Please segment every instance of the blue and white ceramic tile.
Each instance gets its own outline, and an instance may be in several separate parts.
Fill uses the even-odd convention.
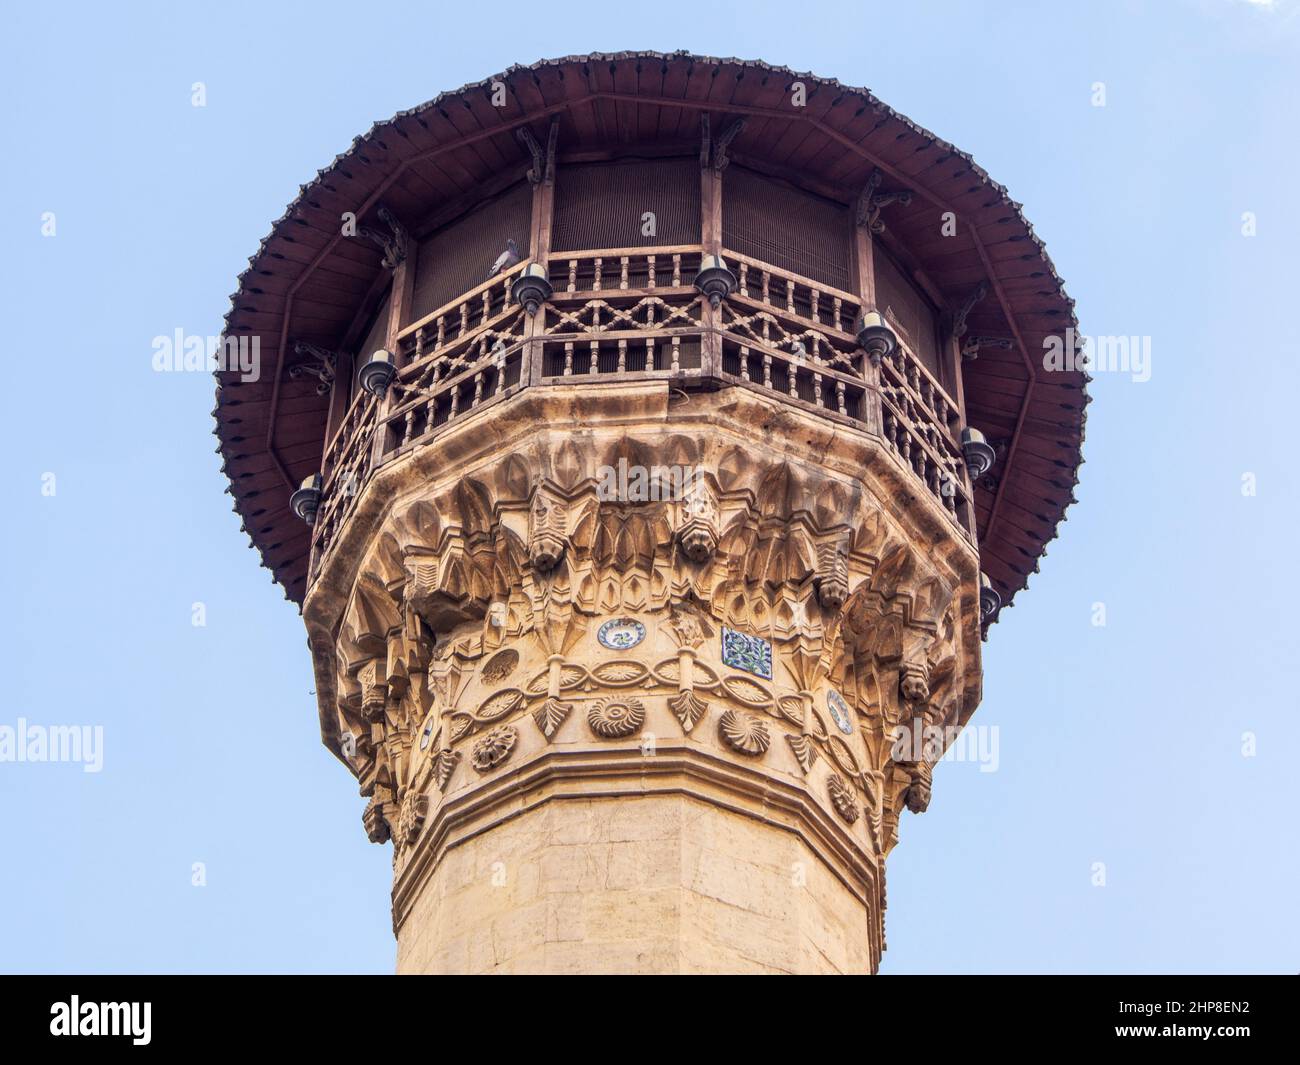
[[[628,650],[642,642],[646,634],[645,626],[634,619],[625,617],[607,621],[600,626],[597,633],[598,640],[603,646],[615,650]]]
[[[434,719],[430,719],[424,727],[421,733],[419,744],[419,748],[423,751],[428,747],[434,733],[436,722]]]
[[[828,710],[840,731],[847,735],[852,735],[853,731],[852,716],[845,702],[838,692],[830,688],[827,692],[826,701]]]
[[[724,664],[750,673],[761,678],[772,679],[772,648],[769,641],[725,627],[721,628],[721,656]]]

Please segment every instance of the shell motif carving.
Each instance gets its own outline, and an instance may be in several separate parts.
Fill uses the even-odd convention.
[[[770,744],[770,735],[766,722],[755,715],[728,709],[721,717],[719,723],[719,733],[728,746],[745,756],[756,757],[766,752]]]
[[[517,740],[517,732],[513,726],[503,725],[493,729],[483,736],[474,746],[471,753],[471,763],[478,772],[485,773],[506,761],[512,752]]]
[[[641,729],[645,716],[645,708],[639,699],[628,697],[611,697],[594,702],[588,710],[588,723],[593,732],[604,738],[618,738],[632,735]]]

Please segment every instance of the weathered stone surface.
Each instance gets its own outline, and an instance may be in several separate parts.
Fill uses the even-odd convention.
[[[974,549],[876,438],[739,389],[674,398],[661,383],[529,389],[382,467],[367,484],[304,605],[328,737],[359,737],[349,763],[367,800],[371,838],[392,838],[398,970],[409,972],[874,972],[882,950],[884,860],[897,839],[900,810],[929,802],[930,765],[893,759],[892,734],[901,724],[963,725],[980,697],[978,570]],[[691,467],[701,478],[686,498],[633,501],[600,497],[600,470],[619,464]]]

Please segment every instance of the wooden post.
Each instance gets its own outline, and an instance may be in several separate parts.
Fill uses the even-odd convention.
[[[330,398],[324,441],[324,445],[327,451],[332,440],[348,411],[351,403],[351,390],[355,368],[351,354],[340,350],[336,355],[335,376]],[[321,475],[325,476],[329,473],[322,464]]]
[[[853,292],[858,296],[863,312],[877,309],[872,237],[868,225],[863,222],[860,214],[853,231]],[[882,400],[880,389],[881,373],[868,356],[864,361],[864,379],[867,389],[864,397],[863,418],[867,431],[879,437],[883,437],[883,423]],[[856,321],[849,325],[851,331],[856,330],[858,325]]]
[[[532,195],[529,258],[543,267],[549,276],[549,258],[553,228],[555,183],[556,179],[556,152],[559,125],[557,117],[551,123],[546,149],[544,168],[541,179],[534,184]],[[544,376],[544,338],[547,309],[544,303],[533,316],[527,317],[524,326],[525,339],[521,369],[521,388],[542,383]]]
[[[947,350],[948,364],[952,369],[950,393],[958,406],[956,413],[958,425],[954,434],[959,444],[961,431],[967,424],[966,407],[962,374],[961,339],[950,335],[946,346]],[[962,465],[962,480],[965,490],[965,511],[963,518],[972,539],[978,548],[977,518],[973,500],[974,486],[963,460]]]
[[[398,336],[409,318],[413,295],[417,249],[412,245],[393,271],[384,347],[393,355],[394,364],[400,367],[401,361],[398,345]],[[387,430],[383,423],[394,405],[394,391],[391,387],[377,404],[374,437],[371,443],[369,469],[373,470],[381,464],[385,449]],[[371,353],[363,352],[359,355],[363,360],[368,359]]]
[[[722,173],[711,164],[702,168],[701,183],[701,210],[702,226],[701,241],[704,255],[722,255]],[[705,380],[720,377],[722,369],[722,320],[721,307],[714,307],[702,297],[701,375]]]

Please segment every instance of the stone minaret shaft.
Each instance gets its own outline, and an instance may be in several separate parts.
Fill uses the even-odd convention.
[[[360,786],[368,837],[393,849],[393,924],[400,972],[876,972],[885,946],[885,867],[904,811],[929,805],[933,763],[974,712],[981,696],[981,641],[1001,606],[1023,589],[1074,496],[1087,400],[1083,370],[1044,361],[1043,351],[1074,349],[1074,306],[1018,205],[967,156],[861,90],[756,62],[643,52],[547,60],[441,96],[376,126],[302,189],[241,276],[224,339],[259,342],[261,375],[218,371],[217,433],[236,511],[308,627],[323,741]]]
[[[385,466],[370,484],[305,605],[321,690],[331,694],[364,795],[370,838],[394,844],[394,914],[399,971],[874,972],[884,945],[884,859],[896,841],[901,808],[927,805],[930,765],[893,757],[891,737],[899,724],[961,724],[980,690],[977,557],[937,505],[919,497],[876,440],[739,390],[678,395],[655,383],[534,389],[483,422],[465,421],[432,447]],[[611,471],[663,468],[644,495],[669,495],[684,482],[682,498],[610,499]]]

